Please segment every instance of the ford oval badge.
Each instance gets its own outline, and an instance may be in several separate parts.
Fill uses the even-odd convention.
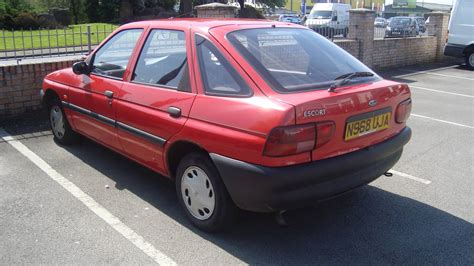
[[[373,107],[373,106],[377,105],[377,100],[371,100],[368,102],[369,106]]]

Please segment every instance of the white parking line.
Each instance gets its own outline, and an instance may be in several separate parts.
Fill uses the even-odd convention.
[[[52,179],[65,189],[94,213],[134,245],[160,265],[176,265],[176,262],[157,249],[150,243],[146,241],[143,237],[139,235],[126,225],[120,221],[120,219],[115,216],[70,181],[55,170],[41,158],[22,143],[11,136],[4,130],[0,127],[0,137],[32,162]]]
[[[462,124],[449,121],[439,119],[425,116],[421,115],[413,114],[413,112],[410,116],[419,118],[426,119],[439,122],[453,125],[466,128],[473,129],[474,129],[474,126],[471,126]]]
[[[394,76],[396,78],[400,78],[412,76],[420,74],[422,74],[427,71],[412,70],[400,69],[400,71],[410,72],[412,73],[400,75]],[[444,67],[431,70],[434,71],[439,71],[447,69],[451,69],[456,67],[458,66],[447,66],[449,67]]]
[[[412,85],[409,85],[410,88],[414,88],[416,89],[430,91],[440,93],[448,94],[458,96],[466,97],[470,98],[474,98],[474,95],[461,94],[457,93],[450,92],[438,90],[426,88]]]
[[[474,78],[470,78],[457,76],[442,74],[436,73],[429,71],[420,71],[411,74],[423,74],[439,76],[446,77],[461,79],[474,81]],[[417,71],[415,70],[411,70],[407,69],[406,71]]]
[[[431,183],[431,181],[429,180],[414,176],[404,173],[403,173],[392,169],[387,172],[390,172],[398,176],[410,179],[427,185]]]

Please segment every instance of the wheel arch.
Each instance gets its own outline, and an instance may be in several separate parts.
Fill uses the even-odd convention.
[[[42,105],[47,108],[49,108],[52,102],[57,99],[58,100],[59,100],[59,96],[55,90],[48,88],[46,90],[42,99]]]
[[[471,44],[464,48],[463,53],[465,55],[469,55],[469,54],[474,52],[474,43],[471,43]]]
[[[182,159],[186,155],[192,152],[202,152],[208,154],[208,151],[203,148],[197,144],[193,142],[186,140],[179,140],[172,143],[170,147],[167,149],[166,156],[166,164],[170,178],[174,180],[179,163]]]

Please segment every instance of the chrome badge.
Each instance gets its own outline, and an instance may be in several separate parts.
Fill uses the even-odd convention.
[[[370,100],[368,103],[368,105],[372,107],[376,105],[377,105],[377,100],[373,99],[375,100]]]
[[[326,113],[326,109],[322,108],[323,109],[317,109],[305,110],[304,113],[304,118],[309,117],[324,116]]]

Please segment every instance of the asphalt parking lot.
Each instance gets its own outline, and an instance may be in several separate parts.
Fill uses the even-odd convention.
[[[0,264],[30,263],[79,264],[113,263],[120,264],[274,264],[446,264],[474,265],[474,72],[457,65],[434,65],[422,67],[410,67],[382,73],[383,77],[408,83],[412,89],[413,109],[408,124],[413,129],[413,136],[391,177],[382,177],[369,185],[335,199],[321,203],[311,208],[289,211],[285,214],[289,227],[279,227],[271,214],[243,213],[241,219],[229,232],[212,235],[200,232],[192,227],[181,210],[172,183],[147,169],[89,140],[83,140],[79,146],[61,147],[54,142],[44,119],[29,118],[1,123],[0,155]]]

